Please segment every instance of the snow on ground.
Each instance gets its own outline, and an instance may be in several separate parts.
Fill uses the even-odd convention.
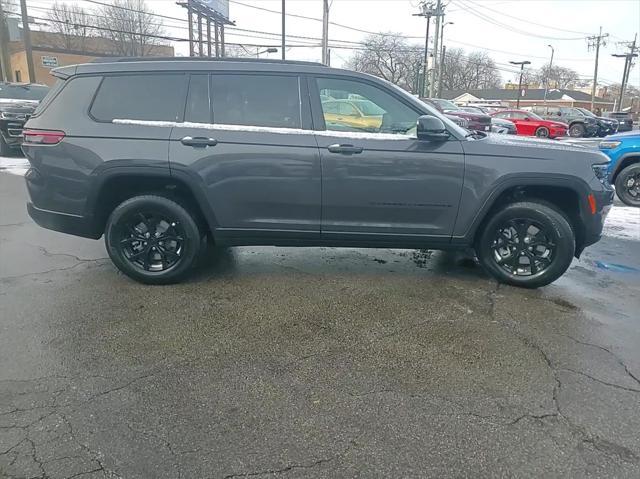
[[[17,157],[4,157],[0,156],[0,172],[4,172],[12,174],[21,175],[21,176],[25,174],[29,167],[29,163],[27,159],[23,157],[15,156]]]
[[[628,240],[640,241],[640,208],[622,206],[616,201],[607,218],[603,233],[606,236],[615,237]],[[22,157],[0,157],[0,173],[3,172],[23,176],[29,167],[28,161]]]

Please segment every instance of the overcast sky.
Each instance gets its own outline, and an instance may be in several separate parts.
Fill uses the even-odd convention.
[[[467,51],[486,50],[494,59],[502,70],[504,80],[515,80],[514,67],[509,65],[509,60],[530,60],[533,68],[538,68],[549,62],[551,50],[547,45],[551,44],[555,49],[554,64],[572,68],[585,78],[591,78],[593,74],[595,52],[588,50],[586,36],[597,34],[600,26],[609,34],[606,47],[601,48],[599,79],[603,84],[620,83],[625,59],[615,58],[610,54],[626,52],[620,42],[631,41],[640,28],[640,0],[442,0],[446,4],[446,21],[455,22],[445,28],[445,45],[450,48],[461,47]],[[330,21],[357,29],[374,32],[394,32],[409,37],[411,42],[423,46],[426,23],[424,18],[411,16],[419,11],[419,0],[332,0],[330,10]],[[238,28],[280,34],[281,15],[256,8],[280,11],[281,0],[231,0],[229,4],[230,18]],[[317,46],[322,33],[322,22],[287,15],[287,34],[308,38],[288,38],[286,43],[294,45],[285,52],[288,59],[320,61],[321,51]],[[340,42],[361,42],[368,33],[330,24],[329,31],[332,66],[342,66],[354,52],[353,44]],[[228,29],[226,37],[228,42],[251,44],[275,45],[280,43],[279,37]],[[287,13],[322,19],[322,0],[286,0]],[[186,20],[186,10],[175,4],[175,0],[146,0],[153,12]],[[187,38],[186,21],[163,19],[170,36]],[[640,67],[636,65],[631,74],[630,83],[640,87]],[[28,0],[28,4],[37,7],[49,7],[54,0]],[[178,54],[188,55],[188,43],[173,43]],[[75,2],[87,7],[95,6],[80,0]],[[279,57],[280,52],[263,56]],[[432,22],[431,34],[435,30]]]

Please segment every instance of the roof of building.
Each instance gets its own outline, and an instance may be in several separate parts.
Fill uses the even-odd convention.
[[[503,89],[493,88],[491,89],[472,89],[466,90],[462,89],[450,90],[443,90],[442,94],[442,98],[452,100],[457,98],[466,93],[467,93],[481,100],[491,101],[492,100],[516,100],[518,95],[518,89]],[[585,92],[568,89],[548,89],[546,98],[550,101],[558,100],[591,101],[591,95]],[[524,96],[521,97],[522,100],[543,100],[545,89],[527,89]],[[595,97],[595,101],[600,102],[606,102],[609,100],[599,97]]]

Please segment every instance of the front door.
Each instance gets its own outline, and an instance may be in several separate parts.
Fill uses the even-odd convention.
[[[322,238],[376,240],[387,239],[391,241],[400,237],[446,241],[450,239],[457,214],[464,175],[464,155],[460,142],[454,138],[449,141],[438,142],[418,141],[415,135],[416,121],[421,112],[391,89],[370,81],[327,76],[319,76],[310,80],[315,121],[320,125],[316,134],[322,162]],[[362,108],[380,113],[378,123],[355,126],[350,122],[341,122],[333,115],[324,115],[324,104],[337,100],[348,100],[354,103],[360,103]]]
[[[226,73],[191,74],[184,122],[176,124],[171,133],[170,150],[170,162],[172,170],[181,169],[197,177],[203,186],[217,223],[216,237],[229,239],[272,238],[276,241],[279,237],[309,239],[318,238],[320,231],[320,200],[321,194],[320,161],[317,145],[310,127],[309,105],[301,105],[300,80],[297,75],[258,73]]]

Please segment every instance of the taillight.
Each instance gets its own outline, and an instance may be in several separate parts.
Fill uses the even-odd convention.
[[[36,130],[24,129],[22,135],[23,133],[23,143],[34,145],[54,145],[60,143],[65,136],[65,133],[62,131],[46,130]]]

